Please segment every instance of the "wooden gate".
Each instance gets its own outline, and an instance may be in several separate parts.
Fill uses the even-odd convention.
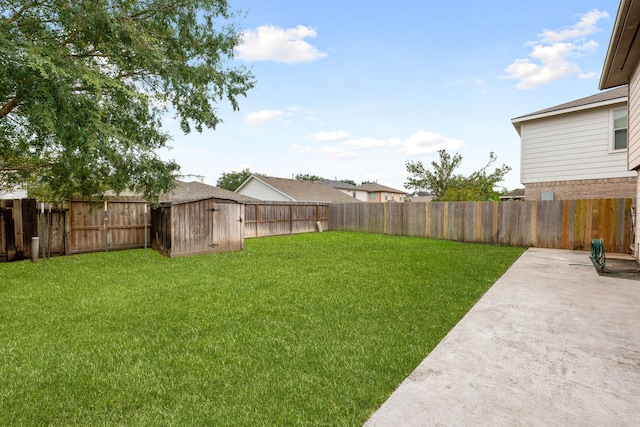
[[[144,242],[146,202],[118,201],[95,202],[79,201],[72,201],[69,206],[69,237],[70,253],[78,253],[102,251],[137,248],[143,247]],[[150,229],[150,214],[146,219],[147,233]]]

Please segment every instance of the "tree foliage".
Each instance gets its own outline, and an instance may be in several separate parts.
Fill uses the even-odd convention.
[[[248,168],[241,171],[223,172],[216,182],[217,187],[231,191],[234,191],[252,175],[252,173]]]
[[[234,56],[234,47],[240,42],[239,33],[231,21],[236,17],[224,0],[158,0],[136,1],[129,0],[65,1],[0,0],[0,164],[0,182],[6,185],[34,182],[49,188],[53,197],[64,198],[74,195],[94,195],[110,188],[118,192],[127,188],[143,193],[151,199],[170,188],[179,169],[175,162],[161,160],[156,151],[168,145],[169,137],[161,128],[161,119],[169,112],[174,113],[184,133],[217,127],[221,120],[216,110],[217,103],[226,99],[236,111],[239,98],[254,86],[253,75],[242,67],[232,67],[226,62]]]
[[[434,201],[477,201],[496,200],[502,192],[496,190],[496,185],[503,180],[505,176],[512,168],[504,164],[489,173],[489,169],[497,160],[495,154],[490,151],[489,160],[485,166],[466,177],[460,174],[453,174],[462,161],[462,156],[457,153],[452,156],[444,150],[438,150],[439,160],[431,162],[432,169],[428,169],[420,162],[407,162],[406,167],[408,172],[412,174],[405,183],[405,188],[416,190],[429,190],[434,196]]]
[[[302,181],[321,181],[326,180],[326,179],[320,176],[307,173],[303,174],[296,174],[294,178],[295,180]]]

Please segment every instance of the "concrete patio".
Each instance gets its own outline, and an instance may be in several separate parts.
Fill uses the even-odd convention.
[[[588,252],[532,248],[526,251],[374,414],[365,425],[369,427],[394,426],[477,426],[481,425],[631,426],[640,425],[640,281],[599,276],[591,265]]]

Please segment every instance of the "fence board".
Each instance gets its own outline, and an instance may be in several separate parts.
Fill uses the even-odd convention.
[[[589,250],[592,238],[602,238],[607,252],[626,253],[632,240],[630,215],[633,199],[600,199],[596,200],[574,200],[515,202],[447,202],[386,204],[382,203],[329,204],[329,229],[370,232],[386,234],[416,236],[459,241],[578,250]]]
[[[77,253],[136,248],[144,247],[145,214],[144,213],[146,202],[140,201],[110,201],[104,202],[72,201],[69,205],[70,226],[69,230],[70,238],[70,253]],[[149,219],[147,219],[147,233],[149,233],[150,227]]]
[[[267,202],[257,203],[245,203],[244,210],[244,228],[245,237],[262,237],[303,233],[316,231],[319,223],[323,230],[328,229],[328,205],[323,203],[277,202]]]

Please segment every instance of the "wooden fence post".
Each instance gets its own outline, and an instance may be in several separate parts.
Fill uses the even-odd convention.
[[[431,237],[430,226],[430,203],[425,203],[425,235],[427,238]]]
[[[481,242],[482,240],[482,202],[478,201],[480,202],[476,202],[476,220],[475,241],[477,242]]]
[[[537,246],[537,230],[538,214],[537,216],[538,210],[538,200],[532,201],[531,220],[531,227],[530,242],[531,246]]]
[[[24,252],[23,237],[23,227],[22,204],[22,200],[16,199],[14,201],[12,210],[14,225],[14,241],[16,252],[21,254]]]

